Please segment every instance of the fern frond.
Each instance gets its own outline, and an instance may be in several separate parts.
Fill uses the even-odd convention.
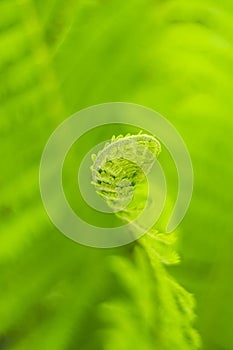
[[[180,259],[173,246],[176,238],[174,234],[167,234],[159,233],[154,226],[135,244],[134,263],[122,257],[115,259],[115,270],[125,286],[125,290],[131,295],[126,301],[116,300],[106,306],[104,313],[109,322],[113,322],[112,328],[107,332],[109,341],[106,346],[107,350],[113,349],[112,344],[117,342],[120,350],[127,349],[120,338],[130,337],[130,343],[134,349],[151,349],[158,348],[162,350],[168,350],[172,349],[181,350],[198,349],[200,344],[198,333],[193,329],[194,311],[193,313],[194,302],[193,297],[176,282],[168,273],[164,265],[170,265],[179,263]],[[159,142],[152,136],[142,134],[133,136],[128,135],[115,138],[95,157],[92,169],[93,181],[97,191],[106,201],[113,210],[118,210],[116,215],[130,224],[130,228],[134,233],[135,227],[135,218],[143,208],[147,192],[145,179],[161,149]],[[136,336],[137,332],[142,332],[139,344]],[[119,210],[119,202],[126,207]],[[132,314],[135,319],[132,324]],[[131,203],[127,202],[132,199]]]

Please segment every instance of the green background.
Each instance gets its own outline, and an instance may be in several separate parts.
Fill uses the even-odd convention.
[[[0,0],[0,138],[1,142],[0,205],[0,349],[22,350],[101,349],[105,346],[101,331],[104,326],[99,318],[99,305],[121,292],[108,261],[108,256],[126,254],[130,246],[112,250],[101,250],[81,246],[69,240],[55,229],[48,219],[40,199],[38,180],[39,164],[44,145],[52,131],[65,119],[80,109],[99,103],[117,101],[130,102],[144,105],[156,110],[170,120],[180,133],[188,146],[194,166],[195,182],[192,202],[188,212],[180,227],[179,251],[182,259],[182,264],[170,270],[179,282],[195,295],[197,302],[197,327],[203,339],[203,349],[214,350],[233,350],[233,265],[232,204],[232,135],[233,5],[231,0],[182,1],[176,0],[130,0],[126,1],[106,0],[47,0]],[[85,145],[87,150],[100,138],[98,131],[95,138],[86,138]],[[73,171],[74,156],[66,169]],[[114,133],[128,132],[122,127]],[[75,191],[71,201],[76,202]]]

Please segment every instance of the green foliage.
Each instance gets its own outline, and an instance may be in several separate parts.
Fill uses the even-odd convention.
[[[194,194],[190,209],[180,228],[181,236],[179,249],[183,263],[175,267],[169,267],[169,273],[196,296],[198,311],[197,325],[202,337],[204,350],[231,350],[233,342],[232,327],[233,312],[232,197],[232,111],[233,1],[133,0],[125,1],[103,0],[0,0],[0,157],[1,161],[0,182],[0,348],[30,350],[101,349],[107,345],[107,339],[101,334],[106,325],[100,321],[103,301],[120,300],[120,308],[128,315],[125,319],[116,313],[105,315],[121,327],[112,318],[119,316],[126,332],[118,341],[130,350],[133,344],[152,344],[145,318],[153,319],[155,311],[149,306],[153,304],[155,283],[144,248],[130,258],[131,246],[109,251],[81,247],[60,234],[50,223],[42,206],[38,187],[38,169],[42,150],[50,134],[59,123],[77,110],[98,103],[113,101],[123,101],[137,103],[153,108],[170,119],[183,136],[191,154],[195,176]],[[110,131],[99,132],[86,139],[75,155],[79,162],[82,149],[90,150],[95,143],[109,139],[113,132],[122,133],[133,132],[122,126]],[[160,155],[169,182],[171,195],[176,192],[175,171],[165,149]],[[121,282],[125,275],[117,268],[125,263],[135,278],[125,278],[131,286],[122,289],[112,270],[112,265],[116,267]],[[133,332],[132,313],[145,308],[146,312],[140,312],[135,322],[140,323],[140,332],[129,337],[129,331]],[[72,175],[68,183],[76,182],[76,163],[69,164],[67,173]],[[84,209],[74,190],[70,194],[80,213]],[[153,235],[156,253],[168,248]],[[145,306],[138,295],[145,295]],[[119,334],[113,329],[114,338]]]

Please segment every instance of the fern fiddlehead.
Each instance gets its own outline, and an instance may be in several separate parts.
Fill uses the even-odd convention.
[[[134,348],[154,349],[156,345],[160,350],[179,350],[198,349],[200,344],[199,337],[193,326],[194,313],[193,308],[194,301],[192,296],[169,275],[164,265],[175,264],[179,262],[179,257],[172,247],[175,239],[174,234],[165,234],[157,232],[156,227],[152,227],[147,233],[136,242],[135,247],[136,262],[132,265],[121,257],[117,261],[116,265],[123,268],[118,269],[117,273],[125,282],[125,276],[121,276],[128,270],[131,270],[131,274],[135,274],[135,279],[144,278],[146,274],[149,285],[151,281],[148,277],[153,276],[149,289],[150,298],[146,301],[152,310],[148,321],[148,310],[138,315],[138,319],[145,320],[143,327],[146,327],[146,335],[142,345],[135,344]],[[124,137],[121,135],[117,137],[113,136],[112,140],[97,155],[93,155],[93,164],[92,168],[93,184],[98,192],[121,220],[130,223],[132,232],[134,232],[134,220],[144,207],[147,195],[147,183],[146,178],[161,150],[160,143],[152,136],[144,134],[132,135],[128,134]],[[124,318],[130,318],[130,310],[126,316],[125,311],[129,307],[120,300],[117,304],[117,312],[124,312]],[[125,283],[130,292],[135,291],[135,282],[130,278]],[[114,327],[123,330],[117,317],[113,316]],[[112,330],[109,344],[116,340],[116,335]],[[144,287],[139,284],[136,288],[145,293]],[[141,309],[141,305],[137,305],[134,297],[134,307]],[[138,321],[138,332],[142,327]],[[114,349],[110,344],[107,349]],[[124,344],[121,349],[127,349]],[[132,331],[137,333],[137,328]]]
[[[160,152],[160,144],[156,139],[148,135],[131,135],[129,134],[124,137],[120,135],[117,138],[113,137],[111,144],[106,144],[103,151],[99,152],[98,156],[93,156],[94,162],[92,169],[93,175],[93,183],[96,187],[98,193],[105,198],[109,206],[115,211],[126,206],[128,202],[132,199],[132,195],[135,189],[138,184],[144,183],[145,177],[149,172],[156,158]],[[124,219],[125,210],[122,210],[120,214],[120,218]]]

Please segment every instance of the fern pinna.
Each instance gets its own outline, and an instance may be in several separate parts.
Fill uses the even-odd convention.
[[[131,259],[124,257],[115,257],[111,259],[111,263],[117,275],[123,284],[124,296],[103,306],[102,313],[108,324],[105,336],[105,346],[107,350],[116,349],[114,344],[118,344],[118,350],[138,349],[181,350],[199,349],[200,343],[199,336],[193,326],[195,316],[193,311],[194,303],[193,297],[170,276],[165,266],[179,263],[179,256],[173,249],[173,244],[175,240],[175,233],[169,234],[158,233],[155,224],[146,234],[136,241],[133,248],[133,254]],[[155,137],[145,134],[132,135],[128,134],[124,137],[121,135],[117,137],[113,136],[111,142],[106,144],[103,150],[93,157],[92,176],[94,185],[98,194],[104,198],[108,205],[122,221],[129,223],[133,235],[138,228],[135,219],[143,209],[147,198],[147,183],[146,178],[161,150],[160,144]],[[136,336],[140,331],[140,337]]]

